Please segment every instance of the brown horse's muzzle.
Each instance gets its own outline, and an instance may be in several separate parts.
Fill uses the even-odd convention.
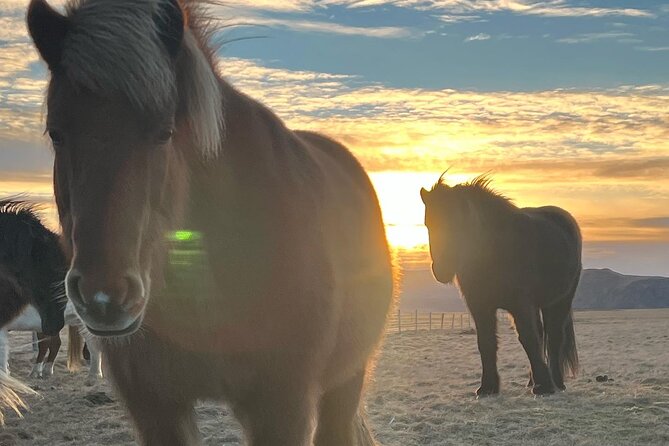
[[[67,295],[79,316],[92,334],[101,337],[122,336],[131,334],[137,330],[141,324],[147,300],[146,289],[141,279],[137,274],[129,273],[118,277],[112,280],[101,280],[90,273],[85,275],[73,267],[68,273],[66,279],[66,287]]]

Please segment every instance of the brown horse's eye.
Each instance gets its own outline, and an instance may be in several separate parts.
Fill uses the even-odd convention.
[[[51,140],[54,148],[57,148],[63,145],[64,140],[62,135],[59,131],[53,130],[49,130],[48,133]]]
[[[168,129],[163,131],[158,135],[157,142],[160,144],[165,144],[169,142],[173,136],[174,134],[174,130],[172,129]]]

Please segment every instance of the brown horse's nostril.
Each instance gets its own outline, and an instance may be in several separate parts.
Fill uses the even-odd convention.
[[[129,274],[125,276],[126,288],[126,292],[125,299],[119,301],[123,306],[124,308],[128,309],[136,305],[138,301],[144,300],[145,295],[145,289],[142,281],[137,275],[133,274]]]
[[[80,287],[81,272],[80,274],[78,270],[72,269],[67,273],[65,282],[66,290],[67,297],[72,301],[75,306],[80,306],[84,305],[84,303]]]
[[[66,286],[67,294],[77,312],[91,332],[108,333],[123,331],[137,324],[145,305],[145,289],[142,281],[137,274],[126,274],[114,280],[99,279],[100,275],[85,275],[73,268],[66,277]]]

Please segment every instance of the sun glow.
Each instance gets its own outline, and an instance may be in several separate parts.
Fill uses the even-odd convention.
[[[420,198],[419,192],[422,187],[431,188],[442,172],[415,172],[385,171],[383,172],[371,172],[370,177],[375,188],[380,202],[389,242],[393,248],[407,250],[425,250],[428,242],[427,230],[423,223],[424,217],[424,206]],[[447,172],[446,177],[447,181],[454,183],[462,181],[463,175],[450,175]]]

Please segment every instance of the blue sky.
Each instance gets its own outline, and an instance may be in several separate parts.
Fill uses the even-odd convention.
[[[319,6],[324,2],[306,2],[283,11],[244,9],[239,20],[254,23],[269,23],[268,27],[252,26],[229,33],[236,37],[266,36],[266,39],[232,43],[223,52],[229,56],[260,59],[275,67],[333,73],[356,74],[367,80],[395,87],[447,88],[489,91],[501,90],[524,91],[563,88],[609,88],[630,84],[651,84],[667,82],[669,78],[669,3],[655,0],[639,2],[608,1],[526,2],[527,5],[546,5],[543,10],[514,11],[511,5],[521,3],[500,1],[368,2],[341,1],[344,5]],[[375,6],[354,6],[365,3],[381,3]],[[299,26],[301,22],[312,23],[312,27]],[[347,28],[333,29],[334,24]],[[386,35],[377,32],[385,27]]]

